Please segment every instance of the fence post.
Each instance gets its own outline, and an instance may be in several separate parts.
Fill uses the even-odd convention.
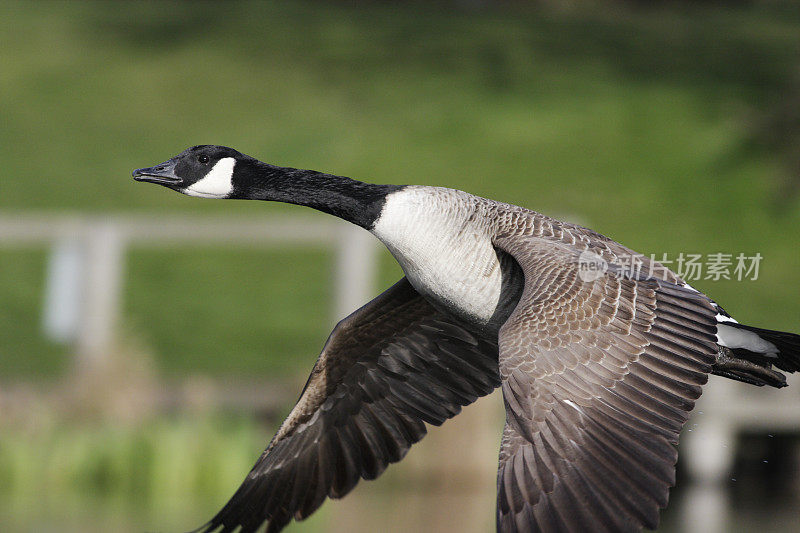
[[[709,533],[723,533],[729,530],[728,516],[730,509],[726,487],[734,461],[734,445],[736,438],[735,425],[730,416],[713,416],[726,406],[735,404],[736,390],[737,384],[720,378],[712,379],[706,386],[702,396],[698,402],[695,416],[689,420],[690,427],[683,433],[681,446],[682,458],[687,468],[691,483],[687,485],[687,492],[683,497],[681,509],[682,527],[687,531],[701,531]],[[710,416],[702,416],[705,410]]]
[[[112,355],[114,336],[119,312],[124,246],[117,224],[111,220],[98,221],[86,232],[85,253],[85,263],[83,285],[82,317],[77,341],[77,370],[82,373],[100,370],[109,363]]]
[[[77,235],[67,237],[63,237],[56,241],[51,248],[48,260],[42,326],[45,335],[53,341],[64,343],[76,341],[81,320],[81,296],[85,279],[85,256],[83,244]]]
[[[377,244],[373,236],[365,230],[352,224],[342,224],[339,234],[339,241],[336,251],[335,280],[335,298],[334,303],[335,321],[340,320],[365,304],[374,297],[377,268]]]

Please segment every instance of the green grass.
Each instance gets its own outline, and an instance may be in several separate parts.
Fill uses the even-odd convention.
[[[5,376],[55,376],[64,371],[67,366],[68,351],[65,347],[49,343],[39,332],[41,321],[40,310],[44,295],[44,284],[46,255],[43,251],[25,249],[10,251],[0,251],[0,278],[3,282],[0,286],[0,375]]]
[[[0,140],[3,162],[0,209],[146,213],[300,212],[299,208],[256,203],[200,201],[131,181],[130,169],[160,162],[193,143],[223,143],[270,162],[324,170],[376,182],[444,185],[578,220],[643,252],[761,252],[764,258],[759,282],[695,282],[741,318],[759,325],[796,330],[800,307],[796,294],[800,257],[796,250],[800,216],[797,205],[778,214],[773,208],[779,163],[747,147],[747,119],[753,110],[768,105],[793,74],[800,44],[800,14],[788,8],[682,8],[622,11],[586,9],[555,13],[520,8],[464,13],[426,5],[377,5],[355,8],[334,3],[233,2],[45,3],[6,2],[0,5]],[[286,374],[310,366],[330,327],[327,256],[320,251],[260,252],[226,249],[135,250],[129,255],[124,324],[125,332],[141,338],[161,369],[171,373]],[[49,345],[38,332],[44,253],[3,249],[0,260],[0,376],[50,376],[64,370],[67,349]],[[400,273],[385,260],[383,286]]]
[[[183,249],[164,251],[137,250],[131,254],[128,283],[133,290],[127,291],[128,331],[144,339],[144,343],[157,353],[173,355],[164,359],[162,367],[165,371],[208,373],[286,373],[296,369],[298,357],[309,367],[324,343],[332,323],[329,288],[327,283],[332,258],[326,253],[314,251],[290,251],[272,252],[234,249]],[[177,296],[165,300],[165,294]],[[264,356],[277,353],[280,357]],[[297,280],[311,280],[301,284]]]
[[[199,526],[221,507],[239,485],[266,441],[267,433],[251,419],[213,416],[166,419],[130,425],[89,423],[66,425],[58,421],[43,424],[41,419],[25,428],[4,428],[3,438],[0,442],[0,518],[4,531],[28,531],[57,529],[61,531],[184,531]],[[312,521],[312,525],[324,520],[324,511]]]

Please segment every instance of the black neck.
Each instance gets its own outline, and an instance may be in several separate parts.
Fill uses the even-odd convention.
[[[403,186],[370,184],[344,177],[327,174],[315,171],[275,166],[254,160],[249,164],[235,171],[247,174],[242,181],[248,184],[236,195],[241,198],[275,201],[307,206],[338,217],[367,229],[371,228],[380,214],[387,195]]]

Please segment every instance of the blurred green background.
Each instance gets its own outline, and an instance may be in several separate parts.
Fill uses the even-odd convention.
[[[800,206],[800,7],[794,2],[575,2],[518,2],[353,3],[339,2],[0,2],[0,213],[180,214],[217,215],[310,214],[297,207],[261,203],[201,201],[132,182],[131,169],[158,163],[194,144],[224,144],[274,164],[315,169],[379,183],[424,184],[452,187],[583,223],[643,253],[762,253],[758,281],[694,281],[743,322],[783,330],[800,330]],[[33,400],[29,416],[0,418],[0,528],[14,531],[63,530],[180,530],[199,525],[230,495],[272,432],[274,417],[265,426],[251,413],[161,413],[133,422],[113,423],[98,413],[63,414]],[[164,249],[133,248],[127,252],[121,332],[126,353],[138,358],[159,383],[209,379],[233,383],[242,378],[301,385],[330,329],[330,252],[312,249],[268,250],[187,246]],[[48,341],[41,332],[41,308],[48,248],[35,246],[0,247],[0,387],[56,388],[70,376],[72,348]],[[388,252],[381,257],[381,288],[402,276]]]

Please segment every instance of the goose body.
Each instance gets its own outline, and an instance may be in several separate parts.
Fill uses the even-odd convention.
[[[501,307],[504,269],[491,240],[494,231],[493,214],[501,204],[484,200],[458,190],[420,186],[412,186],[390,193],[371,230],[374,235],[384,243],[397,260],[412,286],[433,303],[476,327],[487,327]],[[512,292],[521,290],[521,282],[505,289]],[[511,276],[510,265],[506,265],[505,274]],[[506,299],[514,296],[505,294]]]
[[[710,372],[756,385],[785,386],[785,376],[773,368],[792,372],[800,368],[800,336],[739,324],[714,301],[690,286],[669,269],[589,229],[555,220],[527,209],[440,187],[375,185],[317,172],[272,166],[222,146],[196,146],[162,164],[134,171],[134,179],[153,182],[194,197],[282,201],[312,207],[362,226],[382,241],[398,261],[406,277],[339,323],[326,342],[297,403],[233,497],[202,531],[256,531],[266,523],[267,531],[278,531],[293,519],[301,520],[315,511],[327,497],[344,497],[360,479],[374,479],[426,434],[426,424],[439,425],[478,398],[501,386],[506,409],[498,472],[497,530],[503,532],[554,531],[635,531],[656,526],[674,480],[677,438]],[[602,269],[584,271],[587,260]],[[635,259],[639,269],[626,268]]]

